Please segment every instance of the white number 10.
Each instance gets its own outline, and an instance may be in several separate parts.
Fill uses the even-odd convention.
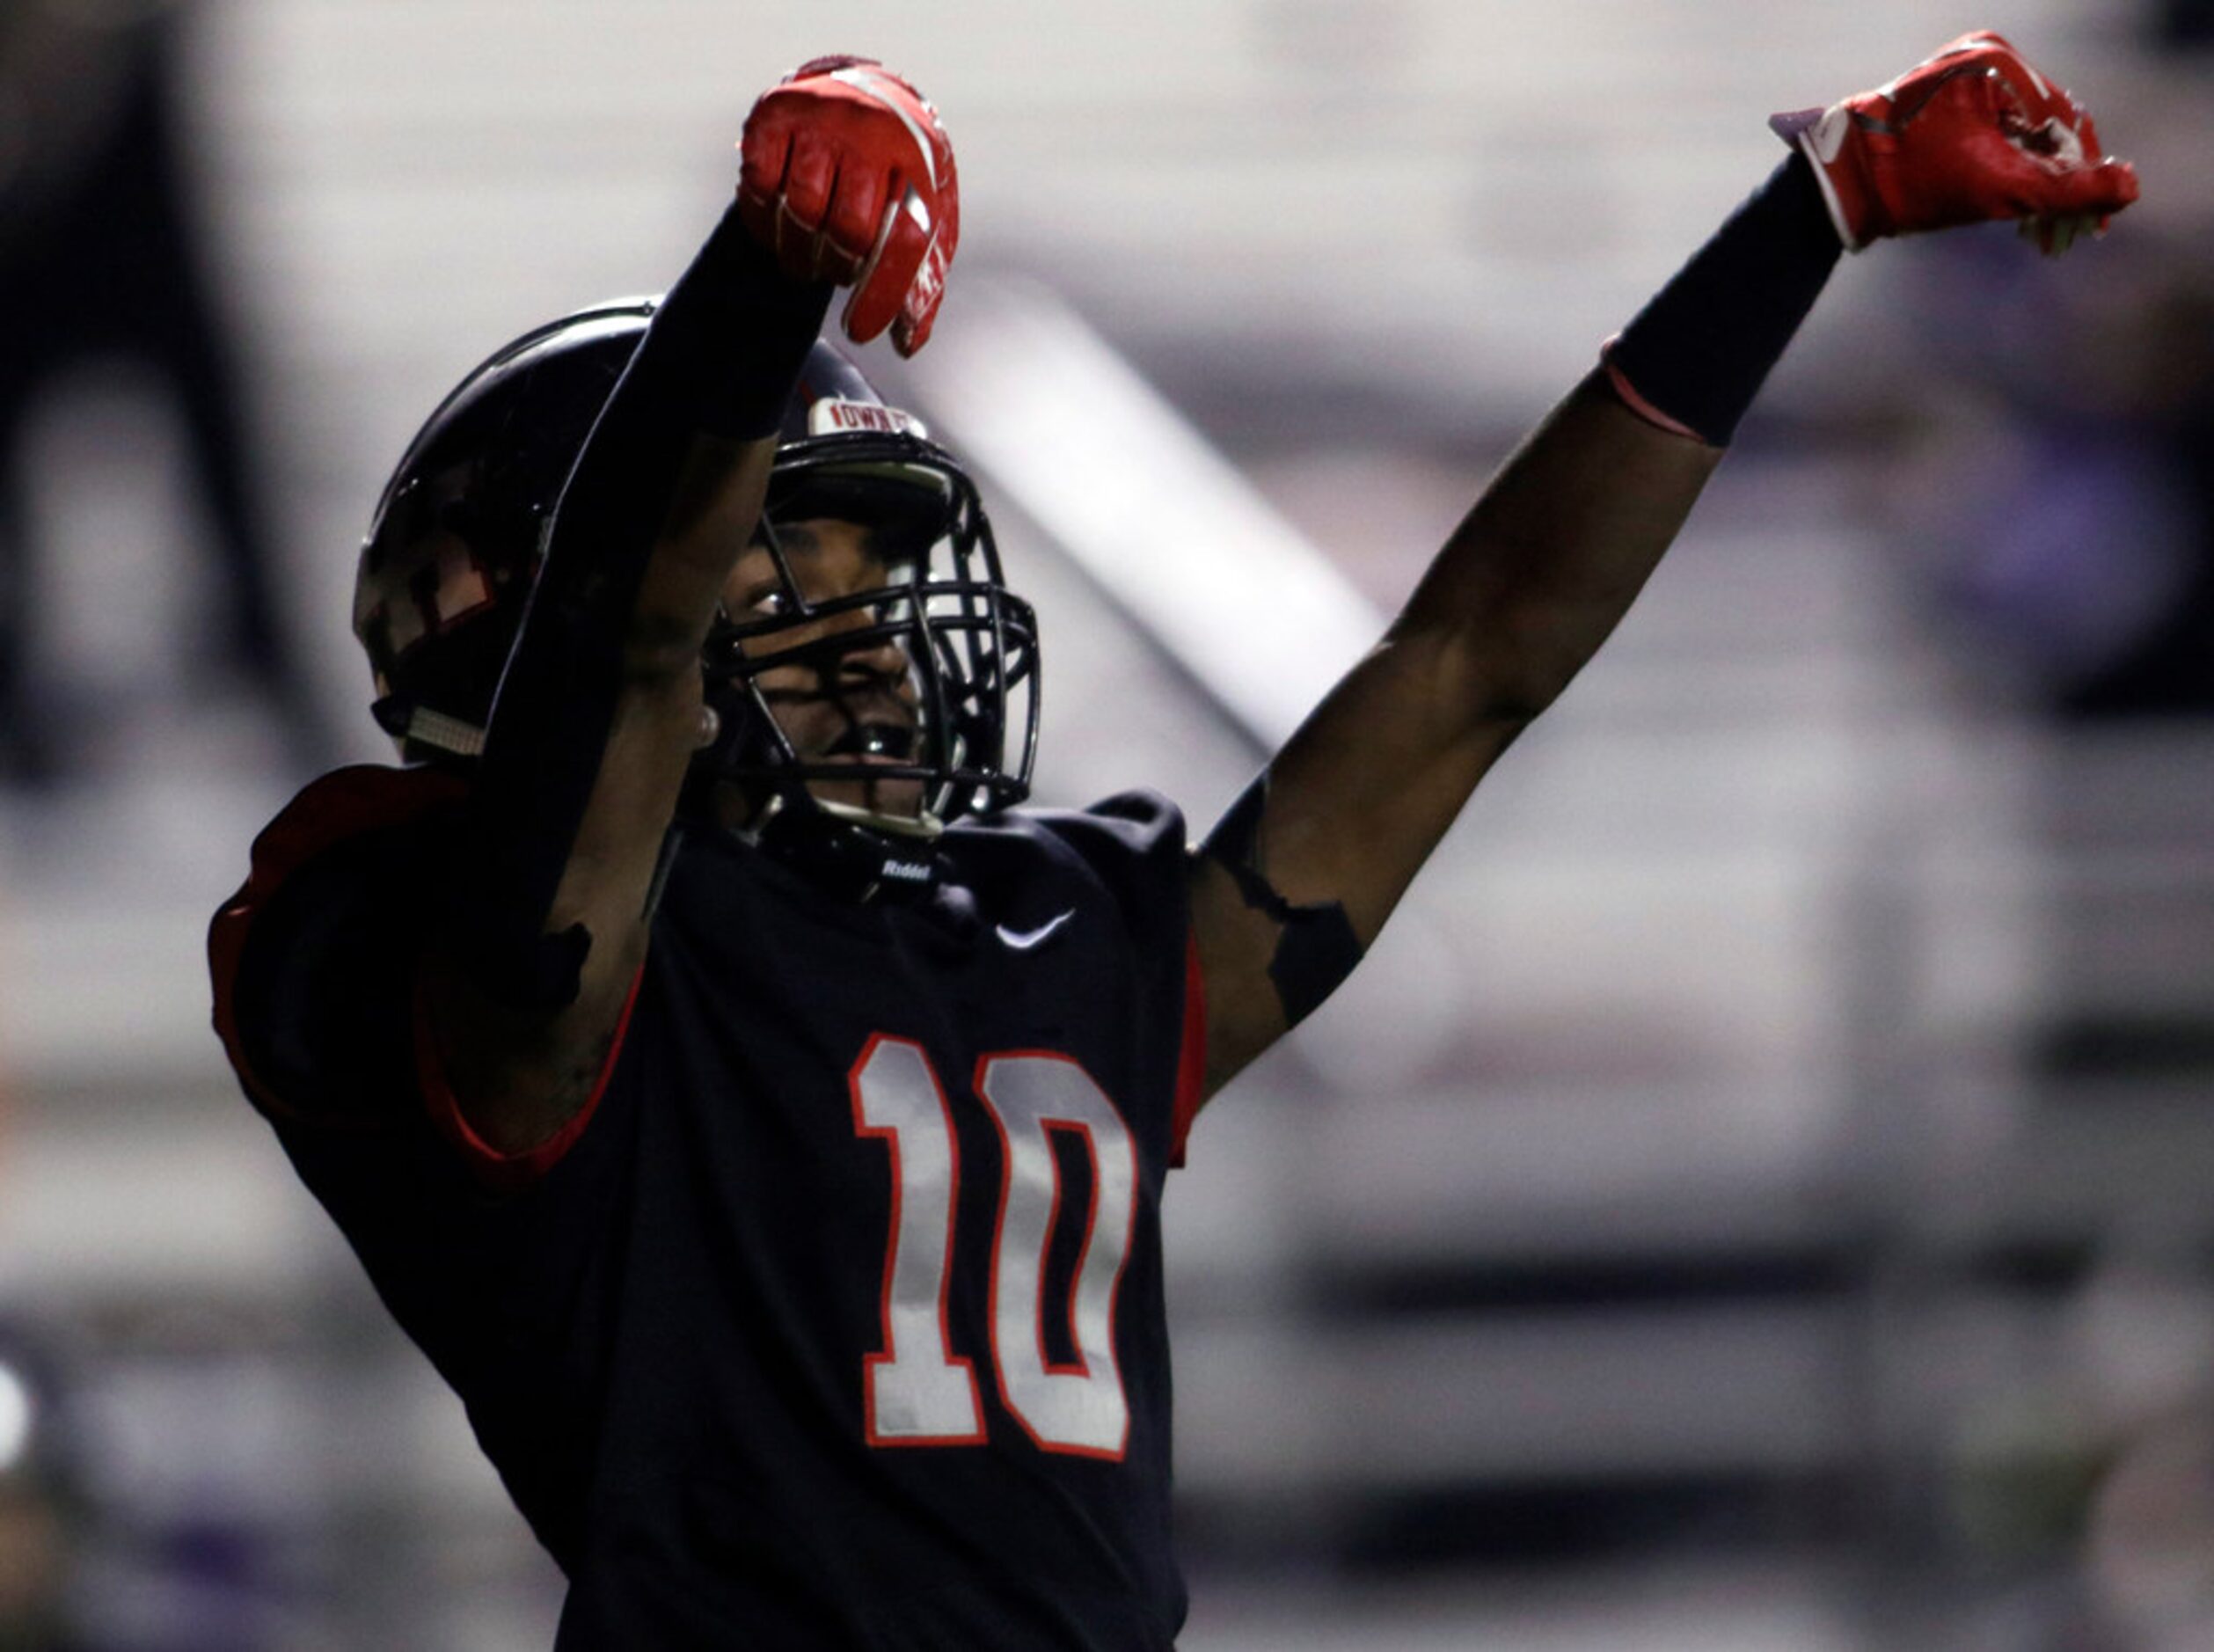
[[[1137,1188],[1135,1144],[1111,1100],[1072,1058],[1045,1051],[990,1056],[978,1064],[974,1090],[993,1119],[1002,1146],[1002,1180],[990,1281],[992,1358],[1003,1403],[1037,1445],[1050,1451],[1120,1458],[1127,1443],[1129,1414],[1113,1345],[1114,1304],[1131,1239]],[[919,1044],[878,1035],[851,1070],[849,1083],[858,1134],[886,1138],[893,1172],[891,1220],[882,1294],[883,1349],[865,1359],[866,1432],[872,1445],[980,1444],[985,1434],[972,1363],[949,1349],[946,1316],[960,1165],[953,1116],[935,1072]],[[1066,1312],[1074,1364],[1049,1362],[1043,1335],[1047,1260],[1064,1188],[1050,1135],[1059,1129],[1079,1135],[1091,1161],[1092,1189]]]

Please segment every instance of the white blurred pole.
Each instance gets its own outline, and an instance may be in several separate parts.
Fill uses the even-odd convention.
[[[911,367],[911,379],[949,447],[982,471],[1196,681],[1263,749],[1275,750],[1327,690],[1380,636],[1384,620],[1366,598],[1149,384],[1061,300],[1032,283],[969,281],[957,325],[941,330]]]

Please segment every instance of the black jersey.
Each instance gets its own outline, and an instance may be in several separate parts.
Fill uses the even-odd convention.
[[[1170,1389],[1158,1217],[1163,1182],[1196,1100],[1201,1020],[1184,888],[1181,817],[1160,799],[1129,793],[1082,813],[1025,813],[956,825],[940,841],[952,874],[929,903],[861,906],[836,902],[729,835],[700,831],[680,846],[616,1050],[589,1107],[552,1143],[509,1159],[474,1139],[440,1080],[411,1002],[415,925],[454,817],[455,785],[428,772],[356,769],[303,793],[256,846],[254,875],[213,929],[218,1024],[243,1080],[398,1319],[455,1388],[515,1501],[571,1579],[561,1647],[1166,1648],[1185,1612],[1169,1541]]]

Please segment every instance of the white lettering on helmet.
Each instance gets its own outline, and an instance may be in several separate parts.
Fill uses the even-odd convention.
[[[909,435],[920,438],[927,436],[927,429],[923,421],[902,410],[878,404],[832,398],[815,401],[808,410],[808,435],[813,435],[860,432],[872,432]]]

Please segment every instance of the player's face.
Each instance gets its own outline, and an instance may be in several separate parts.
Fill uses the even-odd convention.
[[[898,642],[881,638],[762,672],[755,680],[779,727],[801,760],[828,759],[891,765],[910,760],[918,735],[918,698],[909,657]],[[812,604],[882,587],[891,571],[871,530],[843,519],[820,518],[778,525],[778,540],[801,596]],[[734,621],[757,618],[782,611],[783,586],[768,550],[756,542],[739,559],[724,587],[724,607]],[[888,815],[917,815],[922,808],[924,784],[915,779],[810,781],[810,791],[819,799]],[[778,651],[870,627],[874,614],[866,606],[775,633],[759,646],[762,651]]]

